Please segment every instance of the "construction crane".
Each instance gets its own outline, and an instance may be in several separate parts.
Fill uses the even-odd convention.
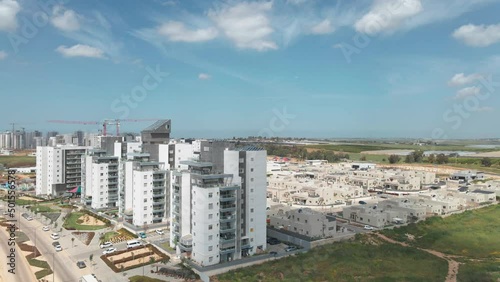
[[[102,132],[103,136],[107,136],[107,126],[110,125],[115,125],[116,127],[116,136],[120,136],[120,124],[123,122],[141,122],[152,121],[156,121],[159,119],[106,119],[102,121],[79,121],[57,120],[50,120],[47,122],[54,123],[74,124],[93,125],[102,125],[103,129]]]

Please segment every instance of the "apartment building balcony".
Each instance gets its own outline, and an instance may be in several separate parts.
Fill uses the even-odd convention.
[[[234,204],[230,205],[221,205],[220,207],[220,211],[222,212],[235,211],[236,209],[236,205]]]
[[[163,205],[165,204],[165,200],[153,200],[153,206]]]
[[[79,184],[81,183],[81,179],[79,178],[75,179],[77,178],[73,179],[68,179],[66,180],[66,184]]]
[[[118,201],[118,196],[114,197],[108,197],[108,203],[111,203],[109,202],[113,203]]]
[[[227,226],[221,225],[220,227],[220,231],[221,235],[223,233],[234,233],[235,231],[235,227],[233,226]]]
[[[113,177],[118,177],[118,173],[108,173],[108,175],[111,179],[111,177],[115,178]]]
[[[226,191],[231,191],[236,190],[240,188],[240,186],[230,185],[226,186],[221,186],[220,188],[221,192]]]
[[[118,170],[118,166],[108,166],[108,173],[111,172],[116,172],[117,174]]]
[[[156,198],[165,197],[166,194],[163,192],[159,192],[161,193],[153,193],[153,198]]]
[[[73,173],[77,174],[81,173],[81,169],[67,169],[66,172],[67,174],[71,174]]]
[[[235,221],[236,219],[236,215],[231,213],[227,213],[229,214],[221,214],[220,217],[220,223],[229,222]]]
[[[81,174],[79,173],[75,173],[71,174],[67,173],[66,175],[66,179],[81,178]]]
[[[160,190],[165,189],[165,185],[153,185],[153,190]]]
[[[81,159],[76,159],[76,158],[74,159],[66,160],[65,163],[67,165],[73,165],[80,164],[81,166],[82,161],[81,163]]]
[[[112,184],[117,185],[118,183],[118,181],[116,180],[108,180],[108,185],[114,185]]]
[[[155,206],[153,206],[153,214],[156,213],[164,213],[165,211],[165,210],[164,206],[158,207],[160,208],[155,208]]]
[[[235,252],[235,247],[230,247],[226,248],[223,249],[222,247],[220,250],[220,254],[222,255],[231,253]]]
[[[172,210],[173,213],[179,215],[180,214],[180,210],[178,206],[176,208],[175,206]]]
[[[226,202],[235,201],[236,199],[235,195],[221,195],[219,199],[220,202]]]

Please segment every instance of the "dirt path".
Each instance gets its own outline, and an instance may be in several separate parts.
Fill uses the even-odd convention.
[[[437,251],[415,247],[416,248],[420,250],[424,251],[440,258],[445,259],[448,263],[448,273],[445,282],[456,282],[457,280],[457,276],[459,268],[459,263],[456,261],[452,259],[452,257]],[[406,243],[400,242],[387,237],[384,235],[377,233],[373,233],[376,235],[380,238],[390,243],[397,244],[406,247],[411,247]]]

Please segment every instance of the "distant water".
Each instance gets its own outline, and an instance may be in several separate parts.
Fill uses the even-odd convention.
[[[440,154],[448,155],[453,154],[458,154],[458,156],[468,156],[477,154],[475,152],[459,151],[425,151],[424,154],[425,155],[427,156],[433,154],[437,155]]]
[[[470,145],[465,147],[469,147],[472,148],[485,149],[494,149],[500,147],[500,145]]]

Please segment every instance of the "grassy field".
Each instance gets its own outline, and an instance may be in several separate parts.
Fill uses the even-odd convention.
[[[472,211],[467,211],[460,214],[453,215],[447,218],[434,217],[422,222],[391,230],[384,230],[382,233],[399,241],[406,241],[411,244],[416,246],[439,251],[448,254],[464,256],[470,258],[481,258],[500,259],[500,205],[495,205]],[[408,233],[415,236],[415,241],[409,241],[405,235]]]
[[[350,153],[359,153],[364,151],[383,150],[400,149],[417,150],[429,151],[427,150],[442,151],[457,151],[480,152],[486,152],[495,151],[495,149],[488,149],[480,148],[468,147],[464,145],[453,145],[449,144],[437,145],[425,145],[421,146],[408,144],[385,144],[381,143],[379,144],[349,144],[327,145],[308,145],[307,148],[321,149],[328,150],[340,151]]]
[[[378,242],[378,245],[364,243],[362,238],[355,241],[337,243],[318,248],[306,253],[226,273],[217,277],[219,281],[325,281],[444,281],[447,271],[447,264],[445,260],[439,259],[429,254],[415,249],[402,247],[397,245]]]
[[[492,281],[492,282],[500,280],[500,264],[497,260],[497,262],[469,262],[464,264],[460,266],[459,271],[457,278],[457,282],[465,282]]]
[[[77,230],[97,230],[102,229],[107,227],[104,225],[95,225],[97,226],[91,225],[81,225],[77,223],[77,221],[80,217],[84,215],[84,213],[76,212],[69,214],[68,218],[65,221],[63,227],[66,228],[74,228]]]
[[[36,166],[36,157],[20,156],[0,156],[0,164],[3,164],[6,168],[17,167],[32,167]]]
[[[36,211],[41,213],[48,212],[56,212],[60,210],[57,210],[53,209],[47,205],[35,205],[30,207],[30,210],[34,212]]]

